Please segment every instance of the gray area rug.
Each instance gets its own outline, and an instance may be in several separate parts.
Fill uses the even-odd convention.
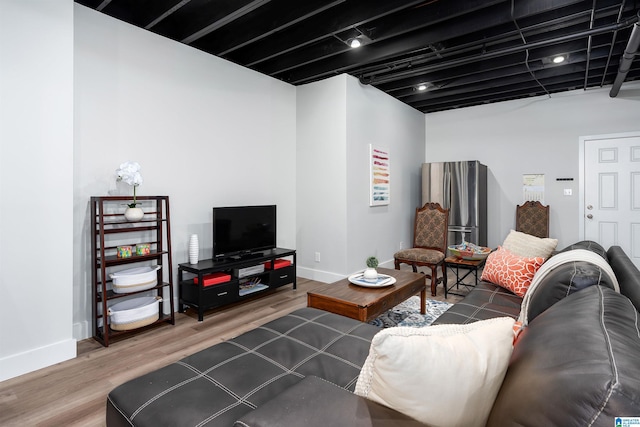
[[[445,302],[427,299],[426,304],[426,315],[420,314],[420,297],[414,296],[401,303],[385,313],[368,323],[383,328],[399,326],[421,327],[428,326],[443,313],[450,308],[452,304]]]

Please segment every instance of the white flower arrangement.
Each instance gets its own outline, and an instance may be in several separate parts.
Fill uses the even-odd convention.
[[[136,187],[143,183],[143,179],[140,173],[141,166],[136,162],[128,161],[121,164],[119,168],[116,171],[117,177],[117,181],[123,181],[129,185],[133,186],[133,203],[126,205],[130,208],[135,208],[137,204],[136,197]]]

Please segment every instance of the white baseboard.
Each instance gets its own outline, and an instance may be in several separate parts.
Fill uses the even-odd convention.
[[[0,360],[0,381],[2,381],[44,368],[76,357],[77,353],[76,339],[69,339],[61,341],[45,346],[5,357]]]
[[[93,332],[90,325],[88,320],[77,322],[73,324],[73,338],[79,341],[86,339],[92,336]]]
[[[380,262],[379,267],[394,269],[395,268],[394,259],[389,260]]]
[[[297,265],[296,268],[296,272],[297,276],[308,279],[322,282],[327,283],[332,283],[343,279],[347,277],[351,274],[355,274],[364,270],[365,266],[361,269],[359,271],[355,271],[347,275],[340,274],[332,272],[325,271],[308,268]],[[380,267],[394,269],[394,260],[393,259],[384,261],[379,264]]]
[[[318,270],[297,266],[296,267],[296,273],[298,277],[314,280],[326,283],[332,283],[339,280],[343,279],[347,276],[336,273]]]

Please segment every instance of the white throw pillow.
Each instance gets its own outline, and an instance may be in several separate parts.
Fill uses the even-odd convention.
[[[546,259],[548,259],[556,248],[558,243],[558,239],[545,238],[541,238],[513,230],[511,230],[510,233],[504,241],[502,247],[519,256],[532,258],[539,257]]]
[[[356,384],[355,393],[401,412],[431,426],[484,426],[504,378],[512,351],[514,318],[503,317],[486,320],[464,325],[440,325],[421,328],[399,327],[385,329],[374,336],[369,353]]]

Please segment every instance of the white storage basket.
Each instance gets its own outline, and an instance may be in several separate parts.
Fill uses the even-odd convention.
[[[110,274],[112,281],[112,288],[114,293],[127,293],[146,290],[154,287],[158,284],[156,271],[162,267],[160,266],[147,266],[143,267],[138,267],[120,271]]]
[[[162,298],[158,296],[148,296],[144,297],[135,298],[115,304],[108,309],[108,314],[110,318],[110,325],[112,330],[121,331],[135,329],[152,324],[159,319],[159,309]]]

